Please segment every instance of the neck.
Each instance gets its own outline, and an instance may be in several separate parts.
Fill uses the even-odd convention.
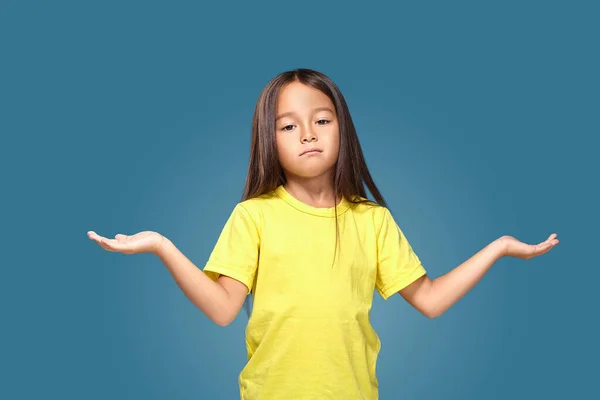
[[[341,195],[335,196],[332,179],[329,177],[305,178],[286,176],[287,183],[284,186],[287,192],[300,201],[311,206],[319,208],[330,208],[340,203],[341,199]]]

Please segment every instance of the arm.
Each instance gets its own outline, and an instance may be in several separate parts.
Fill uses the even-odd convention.
[[[221,326],[226,326],[234,320],[241,308],[248,293],[248,288],[240,282],[226,276],[220,276],[216,282],[212,280],[201,270],[197,267],[167,238],[163,238],[161,245],[155,253],[165,265],[178,285],[189,300],[214,322]]]
[[[422,277],[398,292],[403,298],[424,315],[430,318],[439,317],[476,285],[490,268],[502,255],[501,245],[495,241],[488,245],[462,264],[444,275],[432,280],[426,275]]]
[[[408,302],[427,317],[434,318],[440,316],[476,285],[495,262],[503,256],[510,256],[525,259],[529,259],[543,254],[547,252],[560,242],[553,233],[547,240],[536,245],[525,244],[510,236],[504,236],[492,242],[469,259],[451,271],[433,280],[425,275],[398,292]]]

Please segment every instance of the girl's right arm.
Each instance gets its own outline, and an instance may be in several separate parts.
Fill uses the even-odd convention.
[[[148,231],[141,232],[131,236],[117,234],[113,240],[101,236],[93,231],[88,231],[88,237],[99,244],[103,248],[108,251],[127,254],[150,253],[157,255],[167,268],[177,284],[192,303],[208,316],[207,317],[220,326],[225,326],[232,322],[240,311],[249,290],[243,283],[223,275],[215,282],[189,260],[170,240],[156,232]]]
[[[161,245],[155,253],[168,269],[177,284],[192,303],[196,306],[214,322],[221,326],[226,326],[233,321],[241,309],[248,293],[247,287],[242,283],[234,279],[221,275],[216,282],[211,279],[188,259],[169,239],[164,238]]]

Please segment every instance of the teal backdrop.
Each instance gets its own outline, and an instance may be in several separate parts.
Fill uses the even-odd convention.
[[[156,256],[108,253],[87,238],[88,229],[108,237],[154,229],[171,239],[199,268],[203,267],[231,210],[241,197],[248,161],[251,119],[256,99],[263,86],[279,72],[300,67],[321,70],[336,82],[347,99],[370,170],[396,218],[433,279],[449,271],[505,233],[534,244],[557,232],[561,243],[548,254],[529,261],[501,258],[473,290],[437,320],[424,318],[398,295],[385,302],[376,294],[371,317],[383,344],[377,368],[382,399],[588,399],[598,396],[598,219],[599,7],[592,2],[522,1],[488,2],[294,2],[20,1],[0,1],[0,170],[2,186],[1,369],[1,399],[239,399],[237,377],[246,360],[244,340],[245,312],[226,328],[216,326],[188,301]]]

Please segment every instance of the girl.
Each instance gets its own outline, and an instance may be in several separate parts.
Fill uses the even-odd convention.
[[[500,257],[509,256],[527,259],[544,254],[559,242],[554,234],[538,245],[527,245],[508,235],[498,238],[455,269],[433,280],[428,277],[422,264],[388,209],[368,170],[346,102],[338,88],[327,76],[313,70],[300,69],[279,74],[260,93],[254,113],[249,168],[242,200],[233,209],[203,270],[196,267],[170,240],[156,232],[141,232],[131,236],[119,234],[112,240],[88,231],[88,236],[106,250],[129,254],[153,253],[164,263],[185,295],[216,324],[226,326],[236,317],[249,294],[253,294],[254,300],[246,331],[248,362],[239,377],[241,399],[378,399],[378,383],[375,371],[380,342],[370,323],[369,316],[375,289],[385,300],[396,292],[429,319],[440,316],[474,286]],[[365,185],[376,200],[367,200]]]

